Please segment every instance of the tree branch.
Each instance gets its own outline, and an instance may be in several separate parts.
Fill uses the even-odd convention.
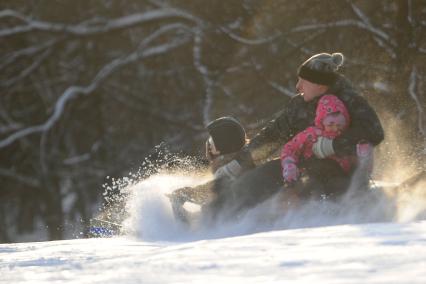
[[[159,120],[164,122],[169,125],[175,125],[180,128],[184,128],[198,132],[204,129],[204,127],[198,126],[193,124],[189,124],[184,121],[179,121],[176,116],[168,115],[168,113],[158,109],[155,109],[146,103],[137,104],[133,102],[128,101],[122,96],[112,96],[113,99],[124,105],[130,109],[135,110],[138,112],[143,112],[148,114],[154,117]]]
[[[23,127],[21,126],[23,125],[16,123],[11,123],[5,126],[0,126],[0,134],[9,133],[7,132],[15,131]]]
[[[322,23],[306,25],[297,27],[290,30],[290,33],[299,32],[304,32],[314,30],[331,28],[346,27],[356,27],[361,29],[366,30],[388,43],[392,46],[396,46],[395,41],[391,39],[389,35],[382,31],[378,29],[371,26],[367,25],[363,22],[350,19],[344,20],[328,23]]]
[[[40,182],[37,180],[36,179],[27,177],[23,175],[19,174],[14,171],[8,169],[4,169],[0,168],[0,176],[15,180],[16,181],[30,187],[38,187],[40,186]]]
[[[412,0],[407,0],[408,4],[408,16],[407,14],[408,22],[412,25],[414,25],[413,12],[413,5]]]
[[[107,21],[101,24],[88,21],[75,25],[68,25],[60,23],[56,23],[34,20],[13,10],[6,10],[0,11],[0,19],[9,17],[19,19],[26,23],[25,25],[17,26],[12,28],[0,29],[0,37],[4,37],[27,33],[33,31],[41,31],[57,33],[64,33],[76,36],[87,36],[96,34],[105,33],[115,30],[125,29],[133,26],[152,21],[176,17],[194,22],[198,25],[202,25],[202,21],[194,16],[182,10],[171,8],[163,8],[142,13],[134,14]]]
[[[8,132],[15,131],[21,128],[22,128],[22,124],[15,122],[10,116],[5,108],[5,105],[1,103],[0,104],[0,117],[8,124],[5,126],[0,126],[0,134],[3,134]]]
[[[282,94],[283,94],[287,96],[292,97],[296,95],[295,93],[288,88],[285,87],[273,81],[270,81],[269,79],[268,84],[270,86]]]
[[[78,155],[75,155],[71,157],[67,158],[62,161],[63,164],[69,166],[73,166],[80,163],[87,161],[91,159],[94,152],[98,151],[100,144],[101,146],[101,142],[102,141],[98,140],[90,147],[90,151],[86,153]]]
[[[13,78],[9,79],[5,81],[0,81],[0,86],[8,88],[15,84],[29,75],[36,69],[40,66],[43,61],[49,56],[52,51],[52,49],[50,48],[46,50],[32,63],[32,64],[23,70],[20,74]]]
[[[251,39],[244,38],[234,33],[227,28],[222,26],[223,27],[219,27],[219,29],[232,39],[240,43],[248,45],[260,45],[272,42],[273,41],[279,37],[282,36],[282,33],[278,31],[274,34],[265,38]]]
[[[17,140],[34,133],[45,132],[51,129],[61,117],[65,107],[68,102],[80,94],[89,94],[96,90],[103,81],[114,72],[126,65],[130,64],[142,59],[165,53],[189,42],[188,38],[181,36],[168,43],[162,44],[148,48],[145,46],[148,42],[141,46],[144,49],[140,50],[139,49],[125,57],[115,59],[103,67],[96,75],[90,84],[86,86],[72,86],[66,89],[57,101],[55,105],[53,113],[45,123],[23,129],[14,133],[6,138],[0,141],[0,148],[3,148],[11,144]],[[161,34],[157,34],[158,37]],[[151,38],[152,41],[155,38]]]
[[[29,57],[53,46],[58,43],[61,39],[55,39],[57,38],[50,40],[39,45],[33,46],[15,51],[16,52],[9,53],[2,57],[0,65],[0,70],[4,68],[14,62],[21,57],[27,56]]]
[[[416,105],[417,109],[418,117],[418,126],[419,132],[424,136],[422,137],[426,137],[426,130],[424,126],[423,127],[424,117],[424,110],[416,92],[417,80],[418,75],[417,74],[417,70],[415,66],[413,66],[410,75],[410,79],[408,89],[408,91],[411,97],[414,101]]]
[[[196,69],[201,75],[203,79],[205,87],[205,100],[203,106],[203,122],[206,126],[211,120],[211,109],[213,102],[213,88],[215,84],[215,81],[211,79],[211,75],[208,69],[202,62],[202,34],[200,29],[195,32],[194,38],[193,55],[193,59],[194,65]]]
[[[370,20],[362,10],[358,7],[351,1],[347,0],[347,2],[351,7],[353,11],[362,22],[368,27],[373,30],[377,31],[381,34],[386,35],[386,37],[389,37],[384,31],[379,29],[376,27],[374,27]],[[380,47],[384,48],[387,52],[392,58],[396,58],[396,54],[394,50],[387,45],[383,40],[384,39],[379,37],[375,36],[374,35],[374,39]]]

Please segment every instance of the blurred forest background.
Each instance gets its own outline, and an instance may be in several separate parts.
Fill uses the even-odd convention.
[[[424,166],[426,129],[426,0],[302,0],[231,0],[225,1],[201,0],[1,0],[0,8],[0,242],[69,238],[65,232],[88,221],[101,201],[107,177],[121,178],[139,169],[144,159],[156,145],[165,142],[172,151],[182,151],[188,155],[201,156],[206,135],[204,128],[208,121],[223,115],[232,115],[241,120],[251,135],[277,114],[295,92],[296,69],[306,59],[318,52],[343,52],[347,60],[342,71],[358,88],[379,113],[386,130],[387,139],[397,137],[397,146],[409,149],[406,153],[412,161]],[[392,154],[392,147],[386,149],[388,155]]]

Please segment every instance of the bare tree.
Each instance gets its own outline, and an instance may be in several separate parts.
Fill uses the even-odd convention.
[[[69,222],[88,221],[101,196],[101,185],[107,176],[122,176],[139,167],[144,156],[156,145],[164,141],[193,155],[198,155],[205,135],[204,124],[221,115],[235,115],[246,125],[249,132],[255,131],[285,104],[295,92],[296,70],[299,64],[313,53],[341,51],[347,56],[347,74],[367,95],[369,100],[377,107],[391,112],[407,125],[407,137],[425,149],[425,108],[424,89],[426,44],[424,40],[426,7],[422,1],[408,0],[379,1],[333,0],[327,5],[318,0],[296,1],[197,1],[123,0],[94,2],[78,1],[69,2],[30,1],[25,4],[8,1],[0,5],[0,91],[0,177],[2,181],[0,223],[15,228],[21,227],[30,228],[39,218],[47,226],[50,239],[63,238]],[[13,241],[13,229],[0,234],[1,241]],[[28,206],[35,199],[38,206]]]

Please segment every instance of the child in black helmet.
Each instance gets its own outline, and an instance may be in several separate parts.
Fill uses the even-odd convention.
[[[222,165],[231,161],[235,158],[234,153],[238,152],[245,145],[247,141],[246,133],[244,128],[239,121],[232,117],[226,116],[228,117],[221,117],[210,122],[207,126],[209,137],[206,142],[206,157],[209,161],[213,174]]]

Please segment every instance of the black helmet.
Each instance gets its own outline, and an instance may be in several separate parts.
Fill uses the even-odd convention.
[[[231,117],[222,117],[212,121],[207,125],[207,129],[215,145],[216,150],[220,151],[220,154],[227,154],[239,151],[246,143],[246,135],[245,131],[243,127],[235,118]]]

